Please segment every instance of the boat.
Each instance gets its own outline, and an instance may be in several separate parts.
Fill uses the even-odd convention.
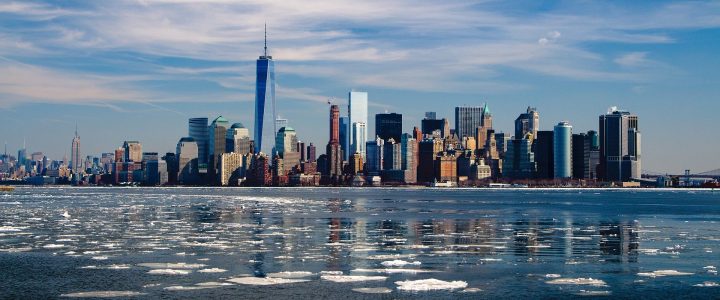
[[[14,191],[15,188],[12,186],[0,186],[0,192],[10,192]]]

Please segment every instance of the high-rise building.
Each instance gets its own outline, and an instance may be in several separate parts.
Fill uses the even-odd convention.
[[[200,118],[190,118],[189,121],[188,136],[194,139],[197,144],[198,148],[198,164],[207,164],[208,152],[208,118],[202,117]]]
[[[421,131],[426,134],[432,135],[436,132],[439,132],[439,137],[442,138],[448,137],[450,134],[450,129],[448,120],[446,118],[440,119],[430,119],[426,118],[421,121]]]
[[[397,141],[401,140],[402,130],[402,114],[392,113],[383,113],[379,114],[376,114],[375,122],[376,130],[376,135],[386,141],[391,138]]]
[[[304,142],[300,141],[299,140],[296,144],[296,148],[297,150],[300,154],[300,161],[301,163],[307,161],[307,152],[306,147]]]
[[[244,161],[244,155],[240,153],[223,153],[220,158],[220,185],[225,186],[231,185],[232,186],[237,186],[241,175]]]
[[[82,162],[80,150],[80,137],[77,132],[77,128],[76,126],[75,135],[72,141],[71,155],[72,165],[72,171],[75,173],[82,173],[84,169],[82,166]]]
[[[401,153],[402,157],[401,168],[405,171],[404,182],[407,183],[415,183],[417,180],[417,170],[419,157],[418,144],[416,139],[411,135],[406,133],[402,135],[401,146]]]
[[[529,179],[534,177],[536,170],[536,164],[534,154],[531,149],[532,145],[532,141],[529,139],[513,139],[508,141],[507,150],[505,157],[502,161],[502,171],[504,177],[515,179]]]
[[[563,121],[554,126],[553,144],[554,146],[553,150],[554,160],[553,159],[554,167],[554,178],[570,178],[573,176],[572,171],[572,163],[573,159],[572,154],[572,127],[569,122]]]
[[[209,127],[209,134],[208,138],[209,142],[209,147],[207,171],[209,181],[215,183],[218,179],[218,173],[220,165],[220,156],[226,151],[226,137],[229,126],[228,120],[221,116],[219,116],[213,121]]]
[[[474,137],[476,141],[476,149],[485,149],[486,142],[488,139],[488,131],[492,130],[492,115],[489,109],[487,102],[483,107],[481,117],[481,125],[476,128]]]
[[[343,167],[343,155],[340,140],[339,105],[331,105],[329,123],[330,139],[326,147],[327,163],[327,172],[324,174],[332,178],[342,175]]]
[[[402,160],[401,143],[396,142],[393,138],[389,138],[384,144],[383,163],[383,170],[402,170]]]
[[[419,142],[418,151],[418,161],[417,182],[432,182],[435,177],[435,161],[439,153],[443,152],[444,146],[443,140],[438,137],[430,139],[425,139]]]
[[[176,149],[176,157],[178,164],[178,182],[185,184],[193,184],[198,182],[199,171],[198,170],[199,156],[198,143],[191,137],[184,137],[179,140]]]
[[[152,186],[159,185],[160,181],[159,154],[156,152],[143,152],[142,155],[143,184]]]
[[[598,169],[598,178],[605,181],[627,181],[633,178],[641,178],[641,135],[638,126],[638,116],[625,111],[619,110],[613,107],[606,114],[599,117],[599,137],[600,161]]]
[[[572,134],[572,172],[573,178],[580,179],[589,179],[590,173],[590,149],[591,139],[589,135],[585,133]]]
[[[125,141],[123,145],[124,153],[124,162],[135,162],[139,163],[142,162],[142,146],[140,142],[136,141]]]
[[[245,154],[252,152],[249,131],[242,123],[235,123],[227,130],[226,137],[226,148],[225,152],[232,152],[236,153]]]
[[[275,149],[277,153],[280,157],[284,157],[284,154],[288,152],[297,152],[297,139],[295,130],[291,127],[283,127],[278,130],[276,137],[275,144]]]
[[[275,128],[278,130],[283,127],[288,127],[288,120],[279,116],[275,119]]]
[[[316,162],[317,156],[316,152],[316,148],[312,142],[307,146],[307,162],[313,163],[311,162]]]
[[[366,156],[367,157],[365,171],[366,175],[378,175],[383,170],[384,162],[384,145],[385,143],[383,139],[378,136],[374,141],[370,141],[366,142],[366,150],[367,148]]]
[[[349,155],[356,153],[361,153],[364,159],[365,155],[365,144],[367,141],[368,107],[368,92],[352,91],[348,92],[348,115],[349,119],[348,124],[349,128],[348,143],[349,148],[344,148]]]
[[[433,120],[437,118],[437,116],[436,112],[425,112],[425,119]]]
[[[457,182],[458,177],[457,172],[457,158],[454,154],[446,152],[442,152],[435,161],[435,179],[439,182]]]
[[[585,179],[598,179],[598,167],[600,162],[599,139],[598,133],[592,130],[587,132],[589,143],[589,153],[587,173]]]
[[[339,141],[342,148],[344,152],[344,160],[348,161],[349,157],[349,152],[350,134],[349,132],[351,129],[349,122],[349,116],[341,116],[339,119]]]
[[[532,107],[528,107],[525,113],[520,114],[515,121],[515,139],[521,139],[526,138],[527,134],[531,134],[530,140],[533,141],[539,129],[539,114],[536,109]]]
[[[274,127],[274,120],[276,119],[275,106],[275,77],[274,62],[271,56],[268,55],[267,48],[267,30],[265,36],[264,54],[260,56],[256,63],[256,86],[254,115],[255,119],[254,128],[254,141],[255,153],[259,153],[262,151],[269,153],[273,138],[278,129]]]
[[[487,104],[483,106],[471,106],[455,107],[455,133],[458,137],[460,139],[464,137],[475,136],[477,127],[486,127],[483,123],[487,116],[489,121],[491,118]],[[487,124],[488,129],[492,127],[491,120],[489,124]],[[483,143],[484,145],[484,138]]]
[[[538,131],[532,146],[537,166],[537,179],[551,179],[555,178],[554,151],[554,131]]]

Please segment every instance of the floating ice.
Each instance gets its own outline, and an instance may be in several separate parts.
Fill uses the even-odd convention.
[[[656,270],[658,271],[648,272],[641,272],[637,273],[638,276],[653,277],[674,276],[693,275],[693,273],[685,272],[680,272],[676,270]]]
[[[232,278],[227,280],[227,281],[240,284],[249,285],[270,285],[285,284],[306,282],[310,280],[296,279],[274,278],[267,277],[263,278],[257,277],[238,277]]]
[[[187,270],[173,269],[154,269],[149,271],[148,270],[148,274],[161,275],[186,275],[190,273],[192,271]]]
[[[213,288],[217,287],[215,286],[167,286],[169,287],[165,287],[164,290],[174,291],[193,290],[197,290]]]
[[[606,296],[611,295],[611,291],[599,291],[585,290],[581,290],[575,295],[582,296]]]
[[[351,271],[353,272],[370,273],[385,273],[389,274],[404,273],[414,274],[419,273],[431,273],[438,272],[440,271],[430,270],[416,269],[394,268],[388,268],[384,269],[355,269]]]
[[[219,268],[206,268],[208,269],[203,269],[197,271],[200,273],[219,273],[226,272],[227,270]]]
[[[43,248],[50,249],[56,249],[63,248],[66,246],[62,244],[46,244],[48,245],[44,245]]]
[[[401,267],[407,265],[419,265],[422,263],[418,261],[415,261],[411,262],[400,260],[393,260],[391,261],[385,261],[381,262],[381,265],[388,267]]]
[[[580,285],[601,286],[606,286],[606,283],[602,280],[590,278],[560,278],[552,280],[545,282],[549,284],[568,285]]]
[[[323,275],[343,275],[343,272],[341,271],[321,271],[320,274]]]
[[[267,273],[266,275],[267,277],[276,278],[302,278],[309,277],[315,275],[314,273],[305,271],[285,271],[283,272],[271,273]]]
[[[548,278],[559,278],[562,276],[558,274],[546,274],[545,277]]]
[[[706,281],[700,284],[696,284],[692,286],[701,287],[720,287],[720,284],[719,284],[715,282]]]
[[[390,293],[393,291],[391,289],[384,287],[377,287],[375,288],[354,288],[353,291],[368,294],[385,294]]]
[[[371,276],[349,275],[325,275],[320,277],[322,278],[320,279],[339,283],[361,282],[368,281],[383,281],[388,278],[384,276]]]
[[[122,297],[129,297],[146,295],[147,294],[133,291],[93,291],[91,292],[79,292],[59,295],[62,297],[83,298],[101,298]]]
[[[397,289],[403,291],[422,291],[445,290],[462,289],[466,288],[468,284],[464,281],[444,281],[436,279],[425,279],[421,280],[416,280],[412,281],[408,280],[404,281],[398,281],[394,283],[398,285]]]
[[[138,266],[149,267],[147,268],[158,269],[195,269],[207,266],[204,264],[192,264],[184,263],[180,262],[182,263],[142,263],[138,264]]]

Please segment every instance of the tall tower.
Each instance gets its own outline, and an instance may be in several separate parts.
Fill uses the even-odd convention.
[[[264,140],[272,141],[277,129],[274,124],[274,120],[276,120],[275,105],[275,81],[274,62],[271,56],[268,55],[267,48],[267,31],[265,26],[265,34],[264,55],[260,56],[256,65],[256,89],[255,104],[254,141],[255,153],[264,152],[269,152],[272,142],[267,143],[263,143]],[[269,103],[270,107],[267,107]]]
[[[338,105],[331,105],[330,114],[330,120],[329,118],[330,124],[330,134],[329,143],[339,143],[339,109]]]
[[[537,136],[537,132],[539,129],[539,114],[536,109],[532,107],[527,107],[526,113],[522,113],[515,121],[515,139],[521,139],[525,138],[529,134],[531,134],[530,138],[531,142]]]
[[[554,127],[553,142],[553,152],[554,178],[568,178],[572,177],[572,159],[573,161],[572,152],[572,127],[568,122],[564,121],[559,123]]]
[[[365,160],[365,147],[367,140],[368,108],[368,92],[352,91],[348,92],[348,112],[349,120],[348,124],[350,133],[348,137],[349,141],[348,145],[349,149],[345,149],[349,154],[360,153]]]
[[[80,151],[80,137],[78,134],[77,127],[77,123],[76,126],[75,135],[72,141],[71,155],[72,165],[72,171],[75,173],[80,173],[82,170],[82,161]]]
[[[641,135],[638,128],[638,116],[626,111],[622,111],[612,107],[607,114],[599,116],[599,132],[600,160],[598,170],[598,176],[601,180],[608,181],[627,181],[632,178],[641,178],[641,153],[640,148]]]
[[[343,161],[343,154],[339,138],[339,105],[331,105],[330,112],[330,139],[326,147],[327,163],[327,170],[326,174],[334,181],[338,179],[338,176],[342,175]]]

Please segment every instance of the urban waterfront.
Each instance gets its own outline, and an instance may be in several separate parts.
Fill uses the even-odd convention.
[[[574,298],[580,296],[609,296],[617,298],[711,298],[720,296],[716,266],[720,253],[720,209],[717,205],[720,193],[712,190],[641,189],[505,189],[293,188],[122,188],[21,187],[0,197],[0,298],[117,297],[158,298],[526,298]]]

